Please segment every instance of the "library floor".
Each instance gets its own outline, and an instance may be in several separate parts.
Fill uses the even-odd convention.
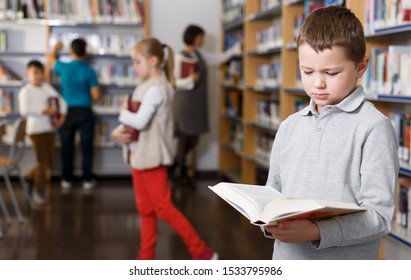
[[[0,242],[0,259],[21,260],[41,259],[46,260],[87,260],[91,259],[102,260],[110,259],[129,260],[136,258],[139,246],[139,232],[138,217],[135,207],[130,178],[119,179],[98,179],[99,187],[90,195],[84,195],[80,187],[75,187],[70,193],[62,194],[57,181],[53,183],[52,194],[52,200],[49,204],[30,213],[27,208],[23,208],[26,219],[21,225],[14,217],[11,225],[6,225],[4,218],[0,212],[0,225],[4,235]],[[173,198],[176,205],[187,217],[198,231],[207,244],[218,252],[221,259],[237,260],[258,259],[271,259],[272,241],[263,237],[258,227],[253,226],[237,212],[208,189],[207,185],[214,185],[218,180],[202,179],[196,182],[196,191],[179,187],[173,189]],[[160,221],[157,248],[157,259],[187,259],[191,258],[181,240],[172,230],[168,224]],[[0,190],[6,200],[10,214],[14,213],[3,182],[0,182]],[[19,201],[25,201],[16,180],[14,184]]]

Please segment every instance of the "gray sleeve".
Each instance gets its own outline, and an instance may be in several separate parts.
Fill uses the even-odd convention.
[[[282,141],[284,136],[284,132],[286,121],[284,121],[280,126],[275,136],[275,139],[272,148],[270,158],[270,164],[268,177],[267,179],[266,186],[270,186],[281,192],[280,166],[281,162],[280,153],[281,147],[281,143]]]
[[[367,208],[367,211],[333,218],[316,222],[319,227],[321,238],[320,242],[312,242],[313,247],[320,249],[336,246],[346,246],[369,242],[379,239],[381,236],[390,232],[394,216],[395,200],[395,187],[398,179],[399,163],[397,151],[397,142],[394,130],[390,121],[386,117],[377,122],[369,131],[365,141],[362,146],[361,156],[362,161],[360,170],[361,182],[360,192],[357,195],[359,205]]]

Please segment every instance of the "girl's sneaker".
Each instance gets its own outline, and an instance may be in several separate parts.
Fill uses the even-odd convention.
[[[214,251],[210,248],[207,248],[203,254],[193,257],[193,260],[218,260],[218,253]]]

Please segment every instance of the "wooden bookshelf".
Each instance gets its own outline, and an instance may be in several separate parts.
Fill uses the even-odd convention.
[[[237,94],[242,96],[241,116],[233,120],[228,119],[225,115],[221,114],[220,123],[220,172],[228,178],[238,182],[256,184],[258,174],[261,183],[261,172],[268,172],[268,162],[263,161],[256,156],[257,139],[259,134],[268,134],[275,135],[277,127],[268,127],[258,122],[257,117],[257,103],[261,100],[269,100],[278,101],[280,106],[280,119],[284,120],[295,111],[298,104],[310,101],[298,81],[298,60],[294,24],[296,18],[304,13],[305,0],[283,0],[281,6],[260,11],[259,1],[251,0],[244,0],[244,19],[236,21],[235,26],[244,32],[243,77],[244,85],[236,90]],[[366,29],[367,54],[368,56],[373,48],[385,48],[394,44],[410,45],[411,35],[411,22],[395,26],[383,26],[370,31]],[[385,238],[380,251],[381,258],[404,258],[411,259],[411,227],[405,228],[395,225],[391,233]],[[382,112],[386,114],[393,112],[411,113],[411,93],[407,96],[395,96],[378,93],[368,99]],[[269,62],[275,56],[280,56],[282,82],[275,88],[260,88],[255,85],[259,77],[258,70],[259,65]],[[256,33],[271,25],[276,18],[280,18],[282,27],[282,45],[263,51],[257,51],[257,45]],[[230,126],[234,120],[241,128],[243,136],[241,150],[234,150],[226,144],[230,141]],[[366,1],[346,0],[346,6],[353,11],[364,25],[366,21]],[[401,162],[400,175],[411,177],[411,164]],[[224,103],[226,95],[233,89],[221,88],[221,112],[225,110]],[[224,28],[223,37],[229,29]]]
[[[371,31],[367,29],[366,14],[366,6],[365,1],[346,0],[346,6],[352,10],[360,20],[364,26],[366,31],[367,55],[370,55],[373,48],[386,48],[391,45],[409,45],[409,40],[411,37],[411,24],[403,24],[376,28]],[[381,258],[394,259],[411,259],[411,227],[403,228],[395,222],[394,227],[389,235],[383,239],[383,245],[380,250]],[[392,95],[387,95],[377,91],[369,100],[374,103],[377,109],[384,113],[396,112],[399,113],[410,113],[411,109],[410,104],[411,92],[404,96]],[[404,176],[411,177],[411,168],[410,164],[400,160],[400,175]]]

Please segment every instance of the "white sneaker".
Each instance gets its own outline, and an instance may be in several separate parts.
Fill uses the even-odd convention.
[[[68,181],[62,180],[61,183],[61,187],[63,191],[68,191],[72,189],[72,183]]]
[[[84,181],[82,186],[84,191],[90,191],[95,188],[96,184],[96,181],[94,180],[90,181]]]
[[[39,205],[44,205],[46,203],[47,199],[45,195],[45,193],[44,191],[38,192],[39,191],[34,191],[33,194],[33,200],[35,204],[41,206]]]

